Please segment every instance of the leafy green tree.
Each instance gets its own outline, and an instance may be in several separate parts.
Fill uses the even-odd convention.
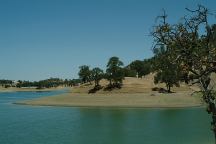
[[[200,86],[204,101],[207,105],[207,112],[212,115],[212,129],[215,135],[215,141],[216,139],[216,102],[215,104],[216,97],[213,83],[211,83],[212,80],[211,75],[216,72],[216,47],[215,43],[216,39],[216,24],[211,25],[208,21],[209,13],[208,9],[200,5],[199,4],[198,9],[194,10],[186,9],[190,12],[189,16],[185,16],[180,23],[174,24],[170,24],[167,20],[167,16],[165,13],[157,18],[160,20],[154,28],[152,34],[154,38],[155,42],[155,48],[159,47],[163,44],[166,48],[166,51],[172,55],[173,59],[173,63],[178,64],[185,76],[184,77],[186,81],[191,81],[192,84],[198,83]]]
[[[78,74],[83,83],[89,82],[91,85],[92,75],[92,74],[89,66],[85,65],[83,65],[79,67],[80,70]]]
[[[95,68],[93,68],[92,71],[92,77],[95,83],[95,87],[100,86],[99,81],[100,83],[100,81],[103,77],[104,75],[103,70],[97,67]]]
[[[137,74],[136,70],[132,70],[128,67],[126,67],[122,70],[124,70],[124,73],[125,77],[136,77],[137,75]]]
[[[136,71],[136,72],[138,75],[138,77],[141,77],[146,75],[150,73],[151,71],[151,67],[150,58],[149,60],[147,59],[143,60],[145,61],[137,60],[136,60],[131,63],[127,66],[130,70],[132,70]]]
[[[120,58],[116,57],[111,57],[108,62],[107,67],[106,74],[106,78],[110,81],[110,85],[117,86],[121,85],[122,83],[123,78],[124,80],[124,71],[122,67],[123,66],[123,62],[118,59]]]
[[[138,75],[138,77],[141,77],[142,76],[142,72],[144,68],[143,61],[137,60],[133,61],[129,66],[129,67],[131,70],[135,70]]]
[[[77,86],[82,82],[81,79],[71,79],[73,80],[69,79],[70,80],[66,79],[65,78],[64,85],[72,87],[73,86]]]
[[[154,83],[165,83],[168,92],[171,92],[171,87],[175,86],[174,85],[178,87],[180,86],[179,83],[181,79],[180,78],[181,74],[180,70],[178,66],[173,60],[171,55],[166,49],[164,46],[161,46],[161,47],[154,50],[155,55],[154,64],[154,69],[156,73],[155,77],[154,78]]]
[[[152,71],[152,58],[148,59],[144,59],[143,64],[144,65],[142,71],[141,70],[141,75],[144,76],[150,74]]]

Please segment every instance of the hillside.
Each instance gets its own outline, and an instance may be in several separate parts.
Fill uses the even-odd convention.
[[[111,91],[104,91],[104,89],[99,90],[97,93],[147,93],[152,92],[152,88],[158,87],[159,88],[164,88],[165,90],[165,84],[154,84],[154,74],[150,74],[142,78],[126,77],[123,81],[123,87],[120,89],[115,89]],[[83,85],[73,88],[73,93],[88,93],[88,91],[94,87],[94,84],[90,85],[91,84],[83,84]],[[199,89],[195,87],[196,86],[191,87],[184,83],[181,83],[179,88],[174,86],[171,90],[174,92],[185,91],[191,91],[194,89]],[[103,79],[100,83],[103,87],[104,88],[107,86],[108,82],[108,81]]]

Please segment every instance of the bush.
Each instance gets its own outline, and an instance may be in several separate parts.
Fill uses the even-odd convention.
[[[3,87],[7,88],[12,87],[10,85],[6,85]]]

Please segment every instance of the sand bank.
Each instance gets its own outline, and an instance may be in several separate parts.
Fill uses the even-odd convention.
[[[156,94],[150,93],[143,93],[125,94],[121,93],[115,94],[87,94],[69,93],[56,96],[45,97],[33,100],[31,100],[16,102],[16,104],[32,105],[43,106],[60,106],[81,107],[119,107],[150,108],[172,108],[191,107],[195,107],[202,106],[201,98],[198,96],[192,96],[187,92],[183,92],[185,93],[178,93],[166,94],[154,93]]]

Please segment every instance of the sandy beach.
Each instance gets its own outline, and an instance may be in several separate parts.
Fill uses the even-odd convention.
[[[144,94],[145,93],[127,94],[89,94],[91,95],[85,94],[69,93],[57,96],[53,96],[41,98],[39,99],[31,100],[16,102],[16,104],[32,105],[47,106],[61,106],[82,107],[132,107],[136,108],[140,107],[149,108],[174,108],[189,107],[193,107],[202,106],[202,104],[201,100],[199,96],[190,96],[188,92],[187,94],[185,91],[185,93],[167,94],[158,94],[160,93],[152,94],[148,93]]]

